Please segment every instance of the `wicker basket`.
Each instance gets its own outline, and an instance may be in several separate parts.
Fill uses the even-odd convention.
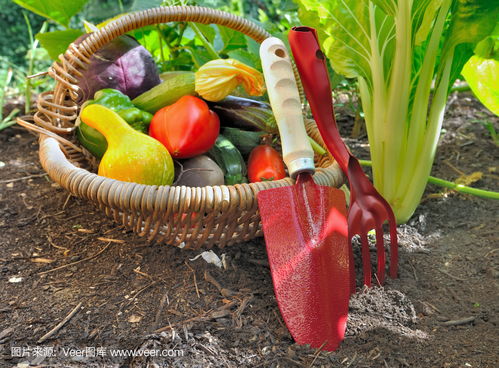
[[[277,181],[226,186],[199,187],[195,188],[180,186],[154,186],[123,182],[96,175],[89,170],[95,168],[96,162],[86,150],[74,142],[74,124],[79,111],[78,100],[78,79],[93,53],[107,43],[131,30],[149,25],[177,21],[186,21],[206,24],[215,23],[241,32],[260,43],[271,35],[257,25],[237,16],[213,9],[188,6],[154,8],[126,15],[112,22],[90,36],[79,45],[71,44],[63,55],[49,68],[49,75],[57,81],[54,90],[42,93],[37,100],[37,110],[33,118],[36,125],[19,120],[20,124],[40,134],[39,156],[42,166],[52,179],[74,195],[88,199],[96,204],[109,216],[149,240],[189,248],[211,247],[215,244],[220,247],[249,240],[263,235],[261,227],[256,195],[261,190],[290,185],[293,181],[289,178]],[[339,187],[344,181],[344,177],[336,164],[328,157],[323,157],[315,163],[319,167],[313,178],[319,184]],[[307,131],[317,141],[322,142],[314,123],[307,122]]]

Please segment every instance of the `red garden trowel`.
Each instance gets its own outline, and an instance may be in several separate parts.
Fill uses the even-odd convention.
[[[260,56],[270,101],[279,129],[283,150],[283,157],[291,177],[297,181],[294,185],[260,191],[257,196],[274,288],[281,314],[292,336],[298,344],[309,344],[313,347],[328,350],[335,350],[344,337],[346,325],[350,292],[349,285],[349,252],[345,197],[343,191],[331,187],[316,185],[312,177],[314,170],[313,152],[308,141],[304,125],[299,95],[288,52],[282,41],[276,38],[268,38],[260,46]]]

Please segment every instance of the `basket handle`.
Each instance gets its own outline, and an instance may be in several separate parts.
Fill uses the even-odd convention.
[[[197,6],[175,6],[165,7],[163,6],[127,14],[114,20],[98,31],[94,32],[85,40],[81,43],[81,50],[85,56],[89,57],[100,48],[112,40],[132,30],[146,26],[160,23],[175,22],[192,22],[205,24],[209,24],[213,23],[227,27],[240,32],[260,43],[265,39],[271,36],[268,32],[258,25],[243,18],[223,11]]]
[[[86,69],[92,55],[103,46],[118,37],[135,29],[150,25],[171,22],[192,22],[206,24],[218,24],[240,32],[260,43],[272,35],[258,25],[239,16],[219,10],[196,6],[162,6],[141,11],[130,13],[116,19],[97,31],[93,33],[79,44],[71,43],[65,53],[59,56],[59,60],[53,63],[49,70],[49,74],[56,82],[53,93],[48,96],[40,96],[37,102],[39,112],[35,114],[35,122],[58,134],[70,134],[74,129],[73,121],[76,117],[77,103],[79,99],[79,92],[78,82],[82,75],[81,71]],[[292,62],[295,76],[300,94],[301,102],[305,101],[303,91],[296,65]],[[69,111],[61,111],[63,106]]]
[[[112,21],[102,28],[93,33],[79,44],[72,43],[63,55],[59,55],[59,61],[54,62],[49,71],[49,75],[69,90],[71,98],[76,102],[78,98],[78,78],[82,76],[80,71],[90,63],[91,56],[98,50],[111,41],[135,29],[150,25],[171,22],[193,22],[205,24],[218,24],[240,32],[260,43],[272,35],[258,25],[241,17],[219,10],[196,6],[171,6],[167,7],[163,6],[127,14]]]

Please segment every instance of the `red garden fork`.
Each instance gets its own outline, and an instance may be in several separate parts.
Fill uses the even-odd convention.
[[[369,249],[368,232],[374,228],[376,235],[377,261],[377,277],[380,284],[384,284],[385,274],[385,254],[383,234],[383,224],[388,221],[390,232],[390,277],[397,278],[398,250],[396,223],[392,209],[386,201],[376,190],[363,171],[358,161],[350,152],[342,140],[335,121],[332,99],[332,93],[327,70],[325,58],[319,46],[316,30],[308,27],[293,27],[288,36],[292,51],[311,110],[325,144],[347,177],[350,185],[350,204],[348,216],[348,237],[350,242],[355,235],[360,235],[362,253],[364,284],[368,286],[372,285],[372,275]],[[351,292],[355,293],[355,272],[352,247],[349,257],[351,275],[350,280]]]

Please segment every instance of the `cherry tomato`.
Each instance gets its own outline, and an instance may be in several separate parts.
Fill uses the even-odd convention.
[[[278,151],[277,151],[269,145],[259,145],[251,151],[248,161],[248,177],[250,182],[270,181],[282,179],[286,177],[285,167],[281,156]]]
[[[177,221],[178,221],[178,226],[182,226],[183,229],[184,228],[187,221],[189,215],[191,219],[191,226],[189,227],[193,228],[196,226],[196,222],[195,222],[199,215],[197,212],[194,212],[190,214],[190,215],[186,213],[175,213],[173,214],[173,218]],[[178,220],[177,219],[180,214],[180,220]]]
[[[149,135],[161,142],[167,149],[174,158],[188,158],[200,155],[208,151],[214,144],[219,134],[220,128],[220,122],[218,116],[213,111],[209,110],[208,105],[202,99],[189,95],[185,95],[173,104],[162,108],[155,113],[151,121],[149,128]]]

